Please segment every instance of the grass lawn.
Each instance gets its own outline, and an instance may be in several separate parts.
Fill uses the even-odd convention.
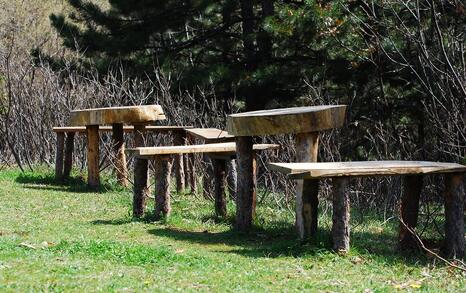
[[[212,203],[193,195],[174,194],[172,202],[173,217],[163,222],[153,222],[148,219],[136,222],[131,219],[131,190],[121,190],[108,183],[106,189],[98,193],[89,192],[80,180],[74,180],[67,185],[55,185],[49,171],[22,174],[15,170],[0,171],[0,292],[49,291],[205,291],[264,291],[387,292],[395,291],[466,292],[466,276],[420,254],[402,254],[395,249],[397,224],[396,220],[384,222],[376,219],[367,219],[363,222],[354,222],[350,255],[344,257],[330,252],[329,215],[322,215],[318,238],[311,245],[297,241],[293,228],[293,214],[287,210],[279,210],[260,206],[255,230],[249,234],[238,234],[231,229],[231,221],[215,221]],[[234,206],[230,205],[229,212],[233,214]]]

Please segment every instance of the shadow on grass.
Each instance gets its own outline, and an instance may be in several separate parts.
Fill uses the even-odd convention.
[[[23,184],[25,188],[32,189],[41,190],[62,191],[80,193],[96,192],[103,193],[109,191],[121,190],[121,188],[105,182],[97,189],[89,188],[84,178],[80,177],[72,177],[62,180],[57,180],[53,174],[41,174],[27,173],[23,173],[16,177],[15,182]]]

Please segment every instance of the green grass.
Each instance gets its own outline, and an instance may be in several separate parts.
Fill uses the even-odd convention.
[[[377,292],[405,291],[444,292],[466,292],[466,283],[464,275],[420,254],[414,253],[402,254],[396,250],[396,220],[385,222],[372,218],[353,224],[351,250],[348,256],[340,256],[331,252],[329,239],[330,218],[326,215],[321,216],[321,226],[317,239],[310,244],[297,241],[293,228],[293,214],[288,211],[260,205],[255,230],[248,234],[240,234],[231,229],[231,219],[220,221],[214,218],[212,203],[193,195],[174,194],[172,203],[173,215],[164,222],[152,222],[150,216],[137,222],[131,219],[131,192],[117,187],[107,179],[102,190],[96,193],[87,190],[82,179],[73,179],[65,185],[57,184],[47,171],[22,174],[15,170],[0,171],[0,292],[49,291],[211,291],[289,291],[362,292],[367,289]],[[229,205],[229,213],[233,214],[234,205]]]

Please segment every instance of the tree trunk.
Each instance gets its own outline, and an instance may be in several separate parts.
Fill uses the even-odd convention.
[[[238,182],[236,212],[236,227],[241,231],[247,231],[251,228],[253,219],[255,214],[256,198],[256,164],[255,155],[253,149],[253,142],[251,137],[236,137],[238,172]]]
[[[169,217],[171,209],[170,200],[170,177],[172,165],[171,158],[164,156],[156,156],[155,161],[155,171],[156,185],[155,208],[155,218],[158,220]]]
[[[237,167],[236,160],[230,160],[227,165],[228,175],[227,174],[227,179],[229,195],[232,200],[236,201],[237,183]]]
[[[148,160],[140,159],[135,157],[134,164],[134,170],[133,203],[133,217],[139,218],[143,216],[146,204],[146,199],[149,197],[150,193],[148,181],[149,180],[148,173]],[[141,147],[145,146],[144,137],[144,133],[145,125],[135,125],[134,130],[134,147]]]
[[[87,149],[88,171],[88,186],[93,189],[100,187],[99,162],[99,125],[86,125],[87,133],[87,145],[88,143]]]
[[[349,179],[345,177],[336,177],[332,179],[333,181],[333,223],[332,228],[333,248],[336,252],[341,253],[347,253],[349,249],[350,239],[350,227],[349,223],[350,219],[350,206],[349,193],[347,189]]]
[[[60,181],[63,180],[63,161],[64,141],[64,133],[62,132],[57,132],[56,135],[57,135],[56,150],[55,172],[55,179]]]
[[[446,219],[445,224],[445,241],[444,252],[447,257],[452,258],[462,259],[464,255],[465,242],[464,239],[464,201],[465,195],[463,179],[463,173],[452,173],[450,174],[445,174],[445,189],[444,193],[445,207],[445,215]]]
[[[225,191],[226,181],[226,161],[219,159],[214,159],[212,160],[214,172],[215,196],[215,212],[217,217],[225,218],[227,215],[227,204]]]
[[[75,133],[73,132],[69,132],[66,137],[65,148],[64,169],[64,178],[69,178],[71,173],[73,162],[74,142]]]
[[[186,172],[186,181],[190,188],[191,193],[196,193],[197,186],[196,185],[197,175],[196,177],[195,158],[195,154],[186,154],[186,165],[188,169],[188,172]],[[194,138],[188,134],[187,139],[187,144],[191,145],[194,144]]]
[[[418,221],[419,205],[420,195],[422,187],[422,175],[409,175],[404,177],[403,188],[403,192],[401,206],[401,221],[399,231],[399,247],[401,250],[417,248],[419,247],[416,238],[410,231],[410,230],[414,231]]]
[[[114,123],[112,126],[113,143],[113,147],[115,159],[114,165],[117,176],[117,180],[120,185],[126,187],[128,186],[128,182],[127,177],[128,175],[126,163],[125,149],[124,138],[123,123]]]
[[[184,164],[184,160],[183,162],[184,155],[182,154],[178,154],[180,155],[175,155],[174,166],[175,170],[176,182],[176,189],[178,193],[183,192],[185,189],[185,181]],[[184,145],[185,143],[185,133],[183,132],[175,132],[174,137],[174,145]]]
[[[212,193],[214,188],[213,180],[214,182],[214,172],[212,164],[210,157],[206,154],[203,154],[203,161],[205,168],[204,167],[203,186],[203,197],[210,200],[214,198]]]
[[[297,184],[296,205],[296,225],[300,239],[305,239],[313,236],[316,234],[318,225],[318,202],[319,180],[298,180]],[[296,140],[297,162],[316,162],[318,154],[319,133],[302,133],[296,135]]]

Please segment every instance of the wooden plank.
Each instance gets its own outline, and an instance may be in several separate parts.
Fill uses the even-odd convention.
[[[232,143],[219,143],[211,144],[193,145],[171,146],[149,147],[144,147],[128,149],[126,151],[130,153],[139,157],[147,157],[159,155],[185,154],[192,153],[232,153],[236,151],[236,145],[233,141]],[[254,144],[253,149],[257,151],[264,150],[277,149],[280,145],[272,144]]]
[[[144,131],[161,133],[174,132],[183,132],[187,129],[193,128],[190,126],[146,126]],[[86,133],[86,126],[66,126],[64,127],[53,127],[52,130],[58,133],[62,132],[71,133],[75,132],[76,133]],[[99,132],[112,132],[112,126],[99,126]],[[123,126],[123,131],[128,133],[134,131],[135,127],[130,125]]]
[[[186,132],[194,137],[205,141],[220,142],[230,141],[234,141],[234,136],[223,130],[215,128],[193,128],[191,129],[187,129]]]
[[[317,163],[269,163],[270,168],[288,175],[292,179],[307,179],[328,177],[351,176],[365,176],[388,175],[419,174],[447,173],[456,172],[466,172],[466,166],[454,163],[448,163],[421,161],[357,161],[353,162],[339,162]]]
[[[227,132],[235,136],[253,136],[313,132],[329,129],[342,127],[345,119],[346,105],[326,105],[324,106],[300,107],[276,109],[247,112],[229,115],[227,122]]]
[[[129,106],[119,107],[99,108],[75,110],[71,111],[71,115],[69,123],[70,126],[95,125],[108,125],[116,123],[146,123],[159,120],[164,120],[165,116],[160,105],[142,105],[140,106]]]

